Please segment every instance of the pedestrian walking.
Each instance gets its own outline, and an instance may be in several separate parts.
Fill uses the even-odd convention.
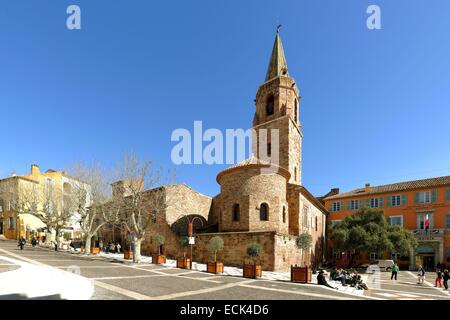
[[[423,284],[424,282],[425,276],[425,272],[424,268],[420,265],[418,271],[418,284]]]
[[[394,263],[394,264],[391,269],[391,279],[392,281],[395,277],[395,280],[397,280],[397,275],[399,268],[397,264],[398,263]]]
[[[450,274],[448,269],[445,269],[442,276],[443,277],[443,281],[445,289],[443,290],[448,290],[448,281],[450,278]]]
[[[18,243],[19,248],[20,246],[20,250],[23,250],[25,243],[26,242],[24,238],[22,237],[20,237]]]
[[[117,249],[117,253],[120,253],[121,251],[121,247],[120,243],[117,243],[116,248]]]
[[[442,271],[441,269],[437,269],[436,272],[435,288],[436,287],[438,287],[438,284],[440,288],[444,287],[442,285]]]
[[[33,237],[31,241],[32,247],[35,248],[37,244],[37,241],[35,237]]]

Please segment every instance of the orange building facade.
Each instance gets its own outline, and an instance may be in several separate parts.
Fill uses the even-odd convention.
[[[438,263],[443,263],[450,267],[450,176],[411,181],[379,186],[371,186],[367,183],[364,188],[356,189],[350,192],[340,193],[338,189],[334,189],[323,198],[324,204],[330,213],[328,219],[328,227],[348,216],[353,214],[363,207],[368,207],[383,210],[388,224],[398,224],[410,231],[418,241],[418,247],[407,256],[401,256],[395,252],[386,252],[382,257],[378,257],[376,253],[359,253],[358,262],[365,263],[379,259],[392,259],[397,261],[402,269],[415,270],[420,264],[431,271]],[[329,241],[329,258],[339,264],[342,253],[334,251]],[[429,221],[429,229],[424,228],[427,214]]]

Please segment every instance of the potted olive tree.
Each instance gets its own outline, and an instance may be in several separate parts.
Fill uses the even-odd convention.
[[[191,267],[191,259],[186,257],[186,249],[189,244],[189,238],[186,236],[181,236],[181,238],[179,240],[180,245],[183,249],[183,256],[177,258],[177,268],[188,269],[192,268]]]
[[[98,240],[98,236],[96,235],[95,234],[92,238],[91,242],[92,244],[90,252],[92,254],[96,254],[100,253],[100,249]]]
[[[251,259],[251,263],[246,263],[244,260],[243,271],[243,277],[250,278],[254,278],[261,277],[262,275],[262,269],[260,261],[258,259],[261,255],[262,250],[262,246],[258,243],[252,243],[248,245],[246,250],[247,254]]]
[[[132,244],[132,238],[130,234],[128,234],[125,238],[124,253],[124,259],[128,260],[132,260],[133,259]]]
[[[296,244],[297,248],[301,250],[302,253],[301,258],[301,266],[295,265],[291,266],[291,282],[299,282],[306,283],[311,282],[312,276],[312,272],[311,268],[304,264],[304,253],[309,251],[311,247],[312,243],[312,236],[308,233],[303,233],[298,236],[296,240]]]
[[[208,262],[207,265],[207,272],[212,273],[223,273],[223,263],[217,261],[217,254],[218,252],[223,250],[224,244],[224,242],[222,238],[218,236],[213,236],[210,240],[208,244],[208,248],[213,254],[214,252],[214,262]]]
[[[159,234],[157,234],[154,238],[155,244],[157,245],[158,249],[158,253],[152,255],[152,262],[155,264],[162,264],[166,263],[166,258],[165,256],[161,254],[161,248],[164,244],[165,242],[165,238],[163,235]]]

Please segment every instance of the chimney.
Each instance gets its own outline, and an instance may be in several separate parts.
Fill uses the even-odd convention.
[[[340,189],[338,188],[332,188],[329,193],[329,196],[331,196],[339,194]]]
[[[32,164],[31,167],[31,175],[38,175],[40,174],[40,170],[38,165],[34,164]]]
[[[370,190],[370,183],[366,183],[365,186],[365,192],[369,192]]]

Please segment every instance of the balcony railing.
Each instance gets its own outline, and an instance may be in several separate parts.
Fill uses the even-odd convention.
[[[427,229],[429,230],[421,229],[416,229],[412,231],[413,235],[418,236],[444,236],[444,229]]]

